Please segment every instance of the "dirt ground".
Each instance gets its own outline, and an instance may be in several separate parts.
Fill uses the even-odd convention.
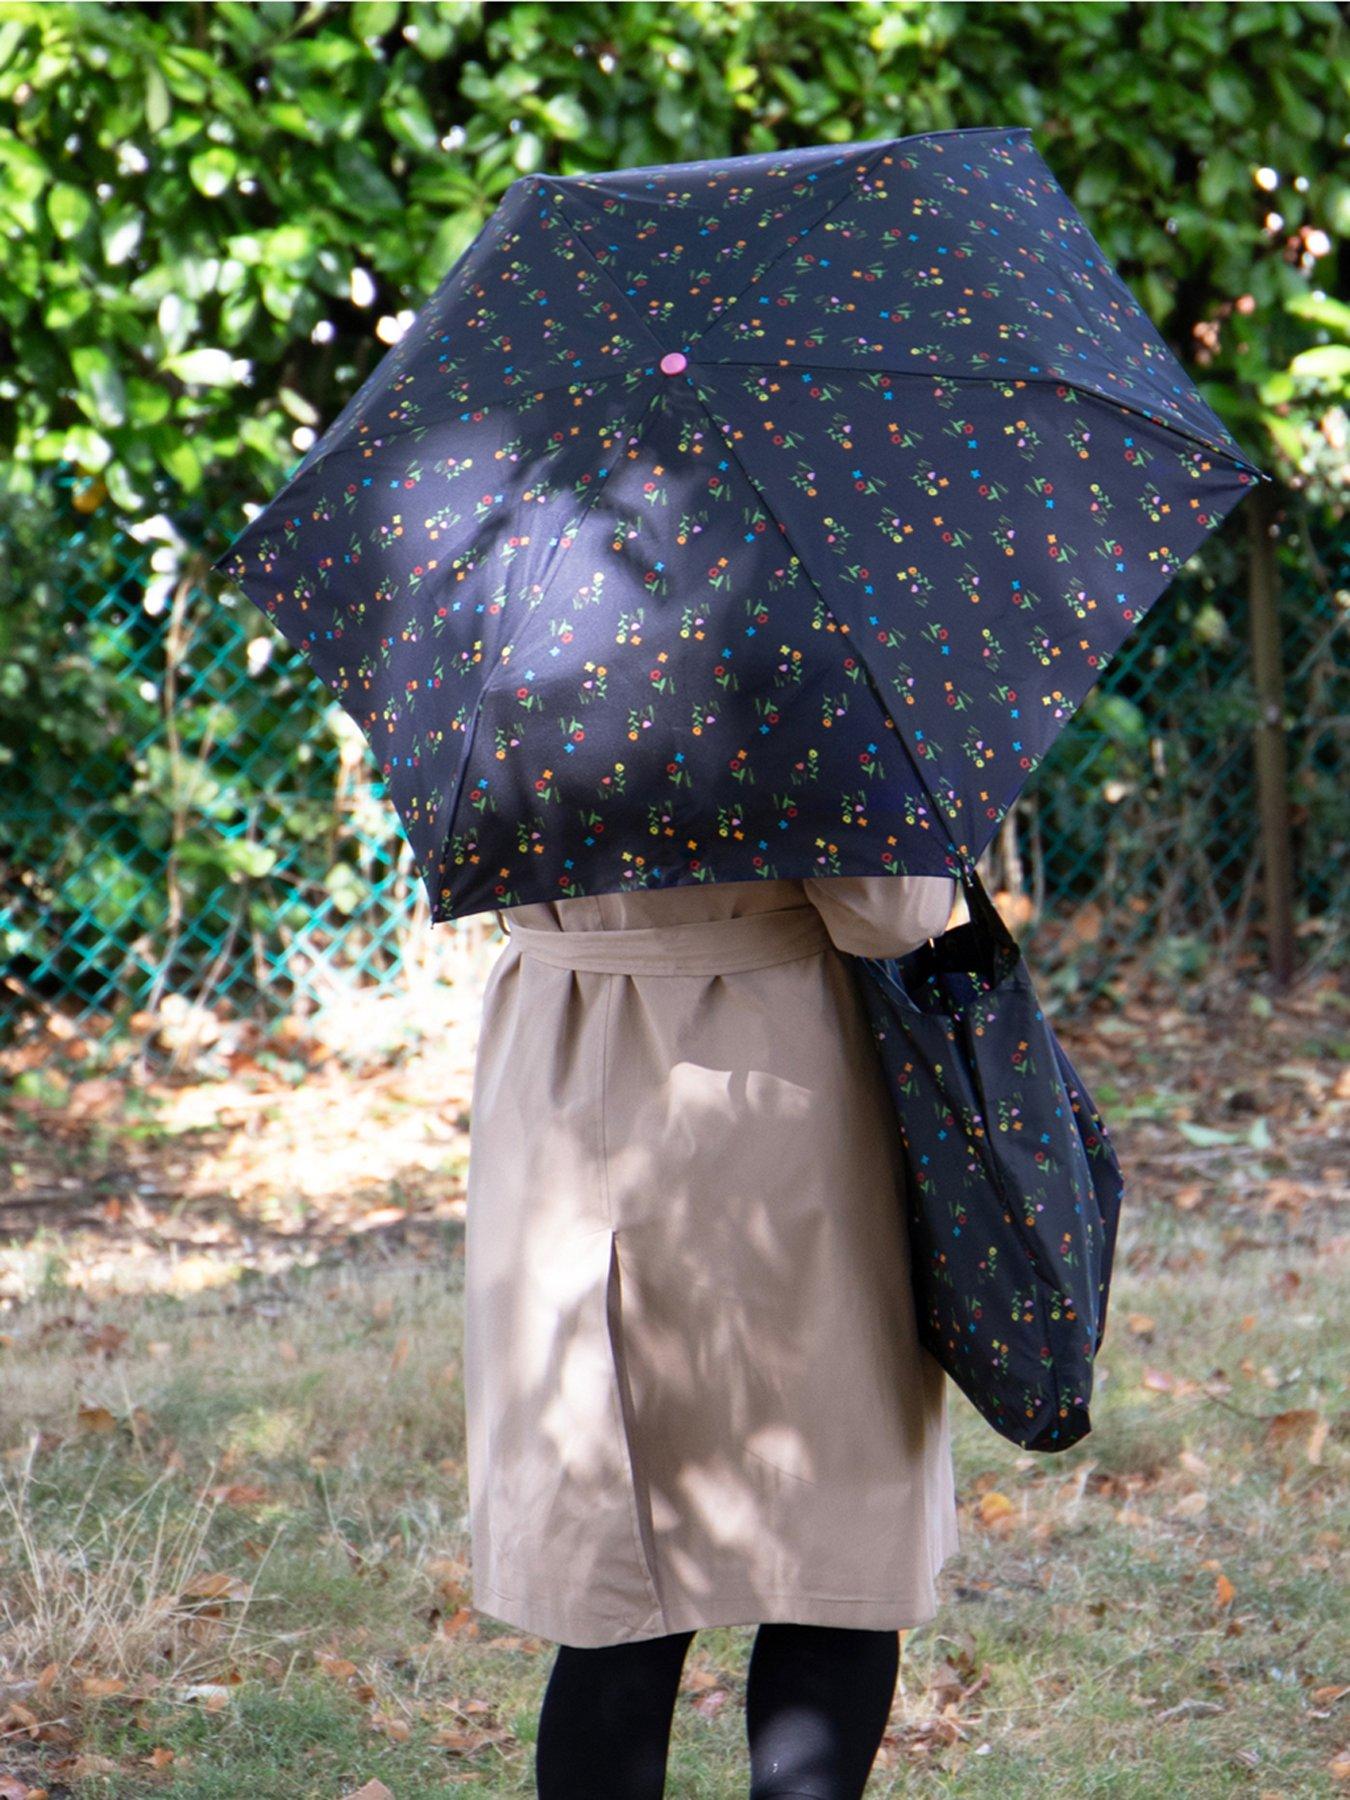
[[[137,1055],[59,1023],[0,1052],[10,1090],[0,1115],[0,1300],[21,1298],[43,1280],[87,1288],[183,1288],[342,1252],[399,1245],[462,1217],[473,1057],[483,981],[496,950],[483,938],[450,981],[431,982],[410,996],[370,996],[313,1020],[287,1019],[265,1030],[247,1022],[166,1018]],[[1112,1130],[1128,1176],[1127,1206],[1158,1201],[1183,1211],[1219,1205],[1232,1228],[1256,1229],[1273,1215],[1311,1230],[1345,1202],[1350,1186],[1345,1120],[1350,1102],[1350,1001],[1330,976],[1277,1001],[1237,989],[1184,1008],[1166,988],[1141,978],[1130,1004],[1056,1026]]]
[[[449,980],[269,1029],[170,1011],[132,1051],[58,1024],[0,1052],[8,1087],[0,1128],[0,1799],[435,1800],[464,1791],[524,1799],[550,1646],[473,1609],[466,1526],[461,1333],[464,1194],[473,1045],[490,946]],[[1182,997],[1139,978],[1129,1002],[1060,1028],[1118,1143],[1128,1186],[1092,1434],[1060,1457],[1021,1455],[953,1397],[960,1552],[942,1572],[939,1619],[905,1637],[900,1681],[868,1794],[975,1800],[1329,1799],[1350,1787],[1350,1655],[1342,1599],[1349,1439],[1344,1360],[1350,1097],[1350,1002],[1329,979],[1277,1000],[1239,990]],[[676,1706],[668,1791],[683,1800],[730,1800],[744,1792],[743,1700],[750,1630],[699,1633]]]

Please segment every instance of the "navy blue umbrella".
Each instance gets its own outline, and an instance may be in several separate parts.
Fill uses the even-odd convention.
[[[283,487],[217,563],[298,648],[366,734],[402,819],[437,920],[558,896],[759,877],[954,872],[981,849],[1128,632],[1260,473],[1238,447],[1112,269],[1023,128],[998,127],[570,177],[529,175],[512,182],[491,220]]]

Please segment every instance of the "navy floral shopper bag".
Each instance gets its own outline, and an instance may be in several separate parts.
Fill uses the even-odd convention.
[[[967,859],[961,877],[970,919],[899,959],[851,958],[899,1119],[909,1182],[906,1206],[919,1338],[990,1424],[1011,1442],[1035,1452],[1064,1450],[1087,1435],[1095,1356],[1101,1344],[1124,1179],[1102,1119],[1036,1000],[1022,953]]]

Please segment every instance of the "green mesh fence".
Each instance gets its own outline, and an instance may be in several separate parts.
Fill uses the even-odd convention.
[[[151,1011],[169,995],[265,1013],[332,1001],[357,983],[399,983],[412,936],[429,928],[408,851],[357,730],[251,604],[207,574],[209,562],[242,523],[238,507],[214,518],[179,509],[122,529],[67,475],[40,498],[11,499],[0,507],[0,752],[0,933],[5,1023],[51,1007],[74,1019]],[[986,860],[1020,921],[1038,981],[1058,1008],[1083,1003],[1146,958],[1186,976],[1222,960],[1259,969],[1260,862],[1251,742],[1254,711],[1246,635],[1241,529],[1230,523],[1127,643],[1014,812]],[[1337,565],[1285,575],[1282,600],[1299,929],[1305,957],[1337,957],[1348,877],[1343,776],[1350,552]]]

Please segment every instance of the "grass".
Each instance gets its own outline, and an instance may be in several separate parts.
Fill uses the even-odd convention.
[[[464,1489],[459,1235],[447,1230],[438,1252],[376,1266],[347,1261],[170,1296],[90,1300],[52,1286],[8,1313],[0,1366],[0,1770],[49,1794],[332,1800],[379,1780],[399,1800],[457,1794],[531,1795],[533,1730],[552,1648],[471,1610]],[[935,1624],[907,1637],[894,1711],[868,1794],[1133,1799],[1332,1795],[1343,1777],[1345,1654],[1337,1581],[1345,1535],[1337,1306],[1340,1240],[1311,1240],[1304,1221],[1274,1219],[1257,1236],[1214,1215],[1148,1204],[1128,1220],[1094,1434],[1061,1458],[1027,1457],[1001,1443],[953,1393],[964,1550],[943,1575],[946,1604]],[[741,1699],[750,1630],[724,1628],[696,1638],[674,1727],[668,1793],[700,1800],[743,1794]]]

